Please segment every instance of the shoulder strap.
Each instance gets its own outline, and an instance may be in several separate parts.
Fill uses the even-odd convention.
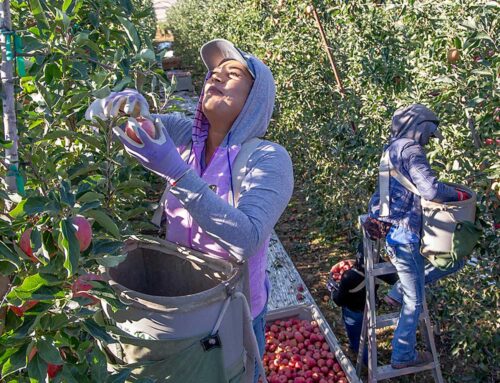
[[[163,216],[165,212],[167,198],[171,185],[167,183],[167,185],[162,195],[158,206],[155,211],[151,222],[158,227],[161,227]],[[181,158],[185,161],[187,161],[192,147],[192,140],[186,147],[184,151],[181,154]]]
[[[390,200],[389,196],[390,170],[390,164],[389,151],[387,148],[383,153],[380,161],[379,168],[379,184],[380,204],[379,217],[385,217],[389,216],[389,208]]]
[[[234,195],[232,195],[230,191],[229,201],[233,201],[233,205],[236,207],[237,206],[241,190],[242,183],[244,178],[247,171],[247,167],[248,161],[250,157],[255,151],[259,145],[263,141],[258,138],[253,138],[248,141],[242,144],[241,148],[236,157],[231,168],[232,170],[232,180],[231,180],[233,188],[232,189]]]
[[[379,176],[380,208],[379,217],[385,217],[389,216],[389,204],[390,206],[389,188],[390,176],[394,177],[401,185],[411,192],[419,196],[421,195],[413,183],[395,168],[392,163],[389,155],[389,151],[387,148],[382,155],[379,167]]]

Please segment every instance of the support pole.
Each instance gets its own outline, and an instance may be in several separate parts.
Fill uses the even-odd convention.
[[[12,35],[10,34],[12,27],[10,9],[10,0],[5,0],[1,2],[0,11],[0,38],[1,60],[0,68],[1,94],[3,110],[3,120],[4,136],[5,140],[12,141],[12,146],[5,150],[5,163],[7,166],[7,174],[5,178],[6,185],[9,192],[13,193],[17,192],[16,174],[18,169],[18,139],[15,108],[14,82],[13,79],[13,56],[7,57],[7,45],[12,48]],[[2,301],[10,286],[10,279],[6,276],[0,275],[0,301]],[[6,309],[5,307],[0,310],[0,334],[2,334],[5,323]],[[5,201],[5,208],[9,211],[12,205],[9,201]]]
[[[312,13],[316,22],[317,27],[320,33],[321,38],[324,49],[327,55],[332,69],[342,98],[346,97],[345,89],[339,74],[336,63],[333,56],[331,49],[329,46],[323,26],[321,22],[318,14],[315,7],[312,5],[310,5]],[[352,120],[350,122],[353,132],[356,132],[356,127]]]
[[[10,171],[18,172],[18,138],[16,117],[13,72],[13,67],[14,61],[12,56],[8,58],[7,51],[7,43],[9,39],[9,46],[12,46],[11,41],[11,34],[9,34],[12,28],[10,9],[10,0],[5,0],[1,2],[0,13],[0,47],[2,60],[0,66],[0,78],[2,90],[1,94],[3,110],[3,118],[4,136],[5,140],[12,141],[12,145],[9,149],[5,149],[5,163]],[[17,193],[16,176],[11,174],[6,175],[6,182],[8,191],[12,193]]]

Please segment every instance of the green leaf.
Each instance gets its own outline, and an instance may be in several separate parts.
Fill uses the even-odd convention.
[[[93,337],[102,341],[108,344],[115,343],[115,341],[105,330],[105,329],[98,324],[92,319],[86,319],[82,324],[85,330],[89,332]]]
[[[48,63],[45,67],[44,72],[45,80],[47,83],[51,83],[54,81],[58,81],[62,78],[62,73],[59,68],[55,63]]]
[[[154,53],[151,49],[147,48],[143,49],[142,49],[138,55],[139,58],[147,62],[156,62],[156,57]]]
[[[60,192],[61,197],[61,201],[65,203],[70,207],[74,207],[75,203],[75,197],[73,193],[71,191],[71,187],[69,183],[67,181],[63,180],[61,183]]]
[[[3,379],[9,375],[25,367],[26,367],[26,360],[27,362],[26,352],[28,347],[27,343],[22,346],[13,354],[6,360],[2,367],[1,374]]]
[[[113,91],[115,91],[115,92],[123,90],[125,87],[131,83],[132,83],[132,78],[129,76],[125,76],[113,87]]]
[[[135,27],[130,21],[120,16],[117,16],[117,18],[120,22],[124,28],[136,52],[139,52],[141,44],[139,37],[139,36]]]
[[[9,262],[11,264],[17,269],[19,269],[21,265],[21,261],[14,251],[5,244],[4,242],[0,241],[0,259],[3,261]]]
[[[65,31],[67,31],[71,21],[67,14],[63,11],[57,8],[55,8],[56,12],[56,16],[55,21],[62,21],[64,28]]]
[[[28,374],[30,378],[36,382],[45,382],[47,375],[47,364],[38,353],[31,359],[31,360],[28,364]]]
[[[23,44],[23,51],[27,53],[37,50],[41,50],[46,46],[38,39],[28,35],[24,35],[22,38]]]
[[[103,255],[114,254],[118,252],[123,248],[124,242],[107,239],[96,239],[93,244],[92,250],[91,254],[96,255]]]
[[[68,170],[68,179],[73,180],[83,175],[99,170],[100,166],[99,164],[81,164]]]
[[[87,47],[88,48],[96,53],[100,53],[100,49],[98,45],[93,41],[89,39],[89,33],[83,32],[79,32],[74,38],[74,44],[77,46]]]
[[[90,374],[95,382],[104,382],[108,376],[108,373],[106,367],[106,358],[104,354],[98,347],[94,347],[91,353],[87,355],[87,359],[90,365],[90,370],[91,370]]]
[[[97,263],[107,268],[111,268],[117,266],[127,258],[127,254],[123,254],[121,255],[112,255],[94,258]]]
[[[92,95],[99,99],[106,98],[111,92],[109,85],[107,85],[102,88],[92,92]]]
[[[51,287],[47,286],[44,286],[39,289],[31,294],[30,298],[36,300],[52,300],[57,299],[64,298],[66,293],[66,290],[56,286]]]
[[[72,5],[73,1],[74,0],[64,0],[64,2],[62,6],[62,10],[63,12],[67,12],[69,7]]]
[[[37,324],[37,318],[34,316],[29,316],[25,315],[23,318],[23,322],[21,326],[17,328],[16,328],[15,332],[11,335],[10,334],[10,339],[15,340],[23,340],[28,336],[33,333],[34,329]]]
[[[43,339],[36,341],[36,347],[38,348],[38,352],[41,357],[45,362],[58,365],[63,363],[61,356],[58,349],[55,345],[53,339]]]
[[[49,24],[45,15],[44,10],[39,0],[28,0],[29,5],[31,9],[32,13],[35,18],[37,22],[38,27],[40,31],[47,30],[49,29]]]
[[[79,243],[76,237],[75,230],[70,220],[71,219],[65,219],[60,222],[60,231],[59,235],[58,240],[59,247],[63,249],[65,259],[64,262],[64,266],[67,271],[69,276],[73,275],[77,270],[80,254]]]
[[[72,74],[74,79],[87,80],[89,77],[89,67],[87,63],[81,61],[77,61],[72,64]],[[72,104],[77,105],[79,100],[78,101],[77,99],[75,103],[72,99]]]
[[[77,198],[78,202],[82,204],[97,201],[99,201],[104,198],[104,195],[100,193],[94,191],[90,191]]]
[[[53,286],[61,283],[61,280],[55,276],[46,274],[37,273],[33,275],[27,276],[20,285],[14,288],[9,295],[15,292],[33,292],[37,290],[43,286]]]
[[[85,211],[93,209],[98,208],[101,206],[101,202],[98,200],[96,201],[94,201],[83,204],[79,209],[79,212],[80,214]]]
[[[84,216],[92,218],[105,230],[119,240],[120,236],[120,231],[115,223],[107,214],[100,210],[89,210],[84,212]]]
[[[45,197],[30,197],[23,200],[12,210],[8,213],[14,218],[18,218],[27,215],[32,215],[41,213],[46,212],[58,212],[57,207],[54,202]]]

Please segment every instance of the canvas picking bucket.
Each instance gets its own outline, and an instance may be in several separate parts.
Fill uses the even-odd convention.
[[[117,342],[103,346],[110,360],[110,367],[115,370],[130,368],[134,378],[148,378],[159,381],[186,383],[193,382],[252,382],[254,372],[254,359],[258,353],[248,305],[243,294],[243,272],[237,263],[197,252],[157,238],[140,239],[127,246],[127,258],[115,268],[102,269],[103,275],[122,301],[128,305],[127,309],[122,309],[115,312],[103,302],[103,320],[108,332]]]
[[[421,198],[421,202],[423,215],[421,248],[421,252],[424,256],[444,253],[450,253],[452,250],[453,237],[458,223],[467,222],[475,222],[476,205],[477,197],[475,192],[465,186],[449,183],[449,186],[465,191],[471,198],[466,200],[440,203],[429,201]]]

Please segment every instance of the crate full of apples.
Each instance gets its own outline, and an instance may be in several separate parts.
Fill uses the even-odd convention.
[[[323,317],[315,317],[314,313],[316,309],[310,306],[300,305],[276,312],[270,312],[267,317],[265,333],[265,352],[263,358],[263,363],[269,383],[345,383],[357,381],[357,377],[353,380],[354,369],[352,365],[342,352],[337,341]]]

